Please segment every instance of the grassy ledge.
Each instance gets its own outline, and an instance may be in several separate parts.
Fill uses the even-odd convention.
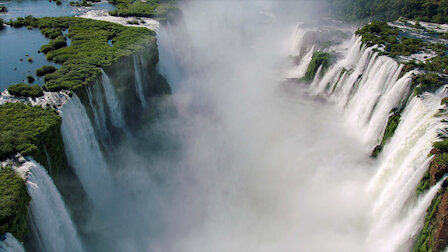
[[[331,63],[332,58],[330,54],[326,52],[325,52],[318,51],[313,53],[312,59],[308,67],[305,75],[304,80],[308,81],[308,82],[313,80],[320,66],[322,66],[322,74],[327,70]]]
[[[0,167],[0,235],[8,232],[12,233],[18,240],[23,242],[28,232],[27,223],[28,205],[30,200],[24,180],[15,174],[15,172],[9,167],[4,168]]]
[[[397,128],[401,118],[401,111],[396,110],[398,109],[393,109],[390,114],[387,125],[380,144],[374,148],[374,149],[371,155],[373,157],[377,157],[382,150],[385,144],[386,144],[389,139],[391,139]]]
[[[172,13],[175,13],[179,10],[175,6],[175,0],[148,0],[144,1],[140,0],[109,0],[109,3],[116,5],[117,9],[108,13],[113,16],[130,17],[139,17],[156,18],[162,21],[166,20]]]
[[[21,103],[7,103],[0,106],[0,159],[2,160],[16,154],[18,152],[24,156],[29,155],[33,156],[37,161],[47,167],[50,173],[56,175],[58,169],[62,169],[66,166],[66,162],[63,141],[60,131],[61,119],[56,110],[49,108],[43,108],[39,106],[32,106]]]
[[[448,191],[446,188],[446,181],[442,189],[441,189],[433,200],[431,205],[427,210],[424,226],[417,238],[413,251],[440,251],[447,245],[448,241],[446,238],[446,231],[448,228],[448,221],[446,217],[448,213]],[[432,186],[441,180],[448,171],[448,139],[445,139],[434,143],[434,147],[431,153],[434,157],[429,167],[416,190],[418,196],[420,195],[428,190]]]
[[[362,42],[368,46],[378,45],[384,50],[376,49],[381,55],[387,55],[392,57],[399,56],[408,56],[412,54],[416,53],[424,49],[427,44],[423,41],[419,39],[403,37],[398,36],[400,30],[387,24],[387,22],[381,21],[373,21],[357,31],[356,30],[356,34],[362,36]]]
[[[129,27],[107,22],[74,17],[60,17],[54,18],[46,17],[38,19],[30,16],[23,18],[18,18],[8,23],[15,27],[25,26],[40,29],[45,36],[53,39],[46,45],[42,46],[41,51],[47,54],[47,59],[63,65],[60,68],[52,73],[45,73],[45,82],[44,89],[51,91],[70,90],[75,91],[81,87],[95,80],[100,73],[100,68],[109,66],[116,62],[122,57],[128,56],[141,51],[150,46],[154,47],[156,43],[155,32],[142,27]],[[71,38],[71,44],[67,47],[66,38]],[[65,37],[62,32],[68,29],[67,37]],[[112,42],[112,47],[108,44],[108,40]]]
[[[395,20],[402,16],[408,18],[423,21],[438,23],[448,23],[448,2],[444,0],[384,0],[380,1],[374,0],[330,0],[330,2],[336,15],[348,21],[353,21],[363,19],[369,19],[374,18],[380,20],[386,20],[390,21]]]

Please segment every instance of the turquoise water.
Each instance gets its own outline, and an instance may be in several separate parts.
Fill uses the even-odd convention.
[[[44,65],[52,65],[60,68],[60,65],[47,61],[44,53],[38,53],[42,45],[47,44],[50,40],[44,37],[38,29],[16,28],[6,27],[0,31],[0,91],[4,90],[11,85],[21,82],[27,82],[27,76],[30,75],[37,79],[33,83],[43,85],[44,81],[43,78],[38,78],[35,73],[36,69]],[[87,11],[94,9],[99,9],[112,10],[116,8],[105,0],[99,3],[94,3],[92,7],[73,7],[69,5],[69,0],[62,0],[62,5],[58,5],[54,2],[50,2],[47,0],[0,0],[0,4],[6,5],[9,12],[0,14],[0,18],[7,20],[14,18],[30,15],[37,17],[52,16],[72,16],[79,15]],[[28,62],[28,58],[32,58],[32,62]],[[69,46],[71,40],[67,40]]]
[[[16,28],[7,27],[0,31],[0,90],[2,91],[11,85],[21,82],[27,82],[27,76],[32,74],[36,79],[34,83],[42,85],[44,83],[43,78],[38,78],[35,74],[35,70],[43,65],[53,65],[59,68],[59,65],[46,60],[45,54],[37,52],[41,46],[48,43],[50,40],[44,37],[38,29]],[[28,58],[32,58],[32,63],[28,62]]]
[[[73,7],[69,5],[70,0],[62,0],[62,5],[58,5],[54,2],[50,2],[47,0],[0,0],[0,4],[4,4],[8,8],[8,12],[0,15],[4,20],[8,20],[12,18],[23,17],[29,15],[37,17],[53,16],[73,16],[81,14],[87,11],[95,9],[113,10],[116,8],[106,1],[102,1],[99,3],[93,3],[93,7]]]

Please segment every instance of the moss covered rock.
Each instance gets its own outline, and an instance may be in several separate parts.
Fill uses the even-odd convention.
[[[322,71],[324,71],[330,66],[331,60],[331,56],[330,54],[326,52],[322,52],[318,51],[313,54],[312,59],[309,65],[308,66],[304,79],[308,81],[312,81],[314,78],[320,66],[321,67],[322,65]]]
[[[43,91],[41,87],[37,85],[31,85],[23,83],[19,83],[8,87],[8,92],[12,95],[18,97],[39,97],[43,95]]]
[[[37,161],[45,166],[53,176],[57,174],[57,170],[65,168],[67,164],[62,137],[60,132],[61,118],[54,109],[47,109],[37,106],[32,106],[20,103],[7,103],[0,106],[0,159],[4,159],[19,152],[23,155],[32,155]]]
[[[374,148],[373,152],[371,153],[372,157],[376,157],[378,156],[389,139],[391,139],[397,128],[399,124],[401,116],[401,111],[396,110],[398,109],[393,109],[390,114],[387,125],[380,144]]]
[[[18,240],[23,242],[28,233],[27,224],[28,207],[30,199],[26,187],[24,180],[15,174],[15,172],[10,168],[0,168],[0,235],[8,232],[14,235]]]

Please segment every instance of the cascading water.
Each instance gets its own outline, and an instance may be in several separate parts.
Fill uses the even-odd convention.
[[[437,130],[444,126],[440,118],[435,116],[438,112],[441,98],[436,95],[429,94],[425,94],[420,97],[414,97],[406,107],[402,115],[402,119],[391,141],[386,145],[380,158],[378,171],[369,184],[368,190],[373,200],[372,215],[372,220],[374,223],[370,236],[370,240],[379,242],[383,240],[389,241],[382,244],[387,244],[387,250],[395,250],[399,246],[405,245],[408,247],[413,244],[404,244],[415,237],[415,232],[409,232],[406,237],[403,231],[395,232],[397,226],[401,228],[405,224],[417,229],[422,227],[422,219],[416,220],[414,219],[403,219],[403,213],[409,204],[409,202],[415,202],[415,190],[424,174],[428,168],[431,159],[427,156],[432,148],[432,143],[437,140]],[[418,208],[418,204],[414,207],[410,209]],[[389,234],[395,234],[400,236],[392,236]],[[412,220],[415,223],[408,223]]]
[[[12,234],[8,233],[6,233],[4,237],[0,237],[0,252],[25,252],[25,250],[23,246]]]
[[[107,137],[107,132],[103,129],[107,129],[107,117],[105,105],[104,101],[104,97],[101,86],[98,82],[96,84],[85,88],[88,95],[88,99],[91,109],[93,113],[93,118],[94,128],[98,130],[96,132],[100,141],[104,142]]]
[[[89,198],[92,204],[97,206],[102,205],[107,200],[106,198],[112,187],[112,181],[108,170],[107,165],[99,146],[93,127],[81,102],[75,94],[62,108],[62,123],[61,130],[68,161],[73,168]],[[101,130],[107,130],[106,128]]]
[[[133,56],[134,65],[135,85],[138,97],[139,98],[142,105],[145,109],[147,102],[146,104],[146,99],[144,94],[144,90],[141,73],[141,59],[136,55]]]
[[[311,93],[317,95],[322,95],[339,106],[347,116],[349,121],[356,125],[364,131],[363,141],[368,146],[372,147],[380,141],[386,126],[389,112],[394,108],[405,107],[401,117],[401,121],[392,139],[388,142],[379,158],[377,171],[366,189],[372,206],[367,246],[384,251],[409,250],[413,244],[413,240],[422,226],[425,212],[441,185],[441,181],[422,197],[417,200],[415,190],[427,169],[432,158],[428,158],[428,154],[432,148],[432,143],[438,139],[437,132],[445,126],[440,117],[444,114],[439,111],[441,99],[445,96],[441,91],[435,94],[426,93],[413,99],[406,105],[410,92],[412,72],[406,73],[399,79],[403,66],[392,59],[373,52],[374,47],[366,48],[361,42],[361,37],[355,37],[351,48],[346,57],[339,61],[320,78],[320,69],[310,87]]]
[[[172,118],[162,118],[140,131],[140,137],[117,144],[114,155],[103,155],[98,140],[102,131],[107,135],[106,117],[116,126],[121,125],[119,115],[114,120],[111,113],[121,111],[117,93],[103,71],[103,83],[92,88],[89,98],[93,112],[93,125],[76,94],[62,109],[62,132],[68,159],[94,207],[95,222],[85,224],[95,237],[88,245],[90,250],[135,251],[172,251],[249,250],[253,251],[342,250],[393,250],[408,247],[421,223],[425,210],[439,187],[440,183],[418,198],[413,191],[431,160],[427,156],[433,141],[437,140],[437,131],[442,125],[436,116],[442,95],[425,94],[408,100],[411,86],[411,73],[400,76],[403,67],[392,59],[382,56],[363,46],[359,37],[354,37],[343,58],[337,62],[321,77],[321,67],[308,90],[296,84],[279,82],[279,73],[285,73],[284,68],[279,69],[288,59],[290,44],[278,39],[289,37],[292,26],[283,26],[281,17],[270,19],[263,2],[233,1],[188,1],[184,10],[187,29],[183,27],[162,27],[158,34],[160,57],[159,68],[175,88],[173,99],[178,113]],[[321,49],[300,36],[310,36],[314,30],[297,26],[293,38],[296,44],[290,56],[295,57],[298,65],[288,77],[299,78],[303,76],[314,52]],[[371,160],[369,154],[384,132],[390,111],[398,107],[403,109],[400,125],[377,160]],[[142,63],[136,55],[134,59],[135,87],[140,101],[144,106]],[[340,112],[306,94],[323,96],[338,106]],[[189,31],[188,44],[185,35],[177,30]],[[97,102],[94,93],[105,94]],[[342,112],[351,124],[346,124]]]
[[[113,86],[112,86],[110,78],[107,75],[103,70],[101,70],[102,74],[102,84],[104,89],[106,102],[108,108],[109,116],[111,120],[112,125],[117,128],[123,128],[125,127],[125,123],[122,110],[118,96]]]
[[[61,196],[58,191],[52,180],[45,169],[35,161],[31,160],[24,163],[21,167],[17,168],[17,171],[26,176],[26,183],[28,192],[31,198],[30,207],[30,215],[32,231],[38,240],[42,251],[56,252],[63,251],[83,251],[82,246],[75,227],[67,210]]]
[[[344,59],[339,61],[321,78],[317,75],[316,79],[311,86],[312,93],[322,95],[327,97],[346,113],[349,121],[360,128],[364,131],[362,141],[373,148],[378,142],[386,126],[388,115],[391,110],[400,106],[406,101],[409,94],[411,83],[411,73],[406,74],[400,78],[399,77],[403,67],[394,60],[385,56],[378,56],[378,52],[373,52],[374,47],[367,48],[362,44],[361,37],[354,37],[353,41],[353,45]]]

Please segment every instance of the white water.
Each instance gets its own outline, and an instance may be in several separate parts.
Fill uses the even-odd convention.
[[[97,82],[96,85],[88,86],[90,87],[85,87],[88,97],[89,104],[93,113],[93,120],[94,128],[96,129],[96,133],[100,141],[104,142],[108,135],[106,130],[107,128],[107,118],[104,95],[103,96],[103,91],[99,82]]]
[[[95,135],[93,127],[87,115],[85,110],[78,97],[75,95],[62,107],[62,121],[61,132],[63,137],[65,149],[69,163],[73,168],[89,198],[92,204],[96,206],[102,205],[107,200],[106,198],[112,187],[112,181],[108,170],[107,165],[99,146],[97,138]]]
[[[372,53],[372,48],[365,48],[361,43],[360,38],[354,37],[353,44],[346,57],[340,60],[321,78],[318,73],[310,88],[312,94],[326,97],[330,101],[336,104],[346,114],[347,120],[363,131],[362,139],[365,144],[372,147],[380,141],[387,123],[388,115],[391,109],[407,105],[402,113],[400,124],[391,140],[387,143],[378,161],[378,169],[366,188],[371,207],[369,215],[370,223],[366,247],[385,251],[409,250],[412,246],[415,238],[422,226],[426,209],[440,186],[440,183],[429,191],[422,199],[417,200],[415,190],[428,167],[431,159],[427,156],[432,147],[432,143],[437,140],[437,131],[445,126],[439,115],[440,101],[444,96],[440,91],[437,95],[427,94],[414,98],[406,105],[406,100],[410,92],[411,73],[406,73],[402,78],[398,77],[403,68],[392,59]]]
[[[390,111],[405,102],[410,91],[411,79],[411,73],[407,73],[403,77],[399,78],[400,73],[404,67],[392,59],[384,56],[380,56],[372,51],[374,47],[368,48],[362,47],[362,42],[360,37],[353,37],[353,45],[344,59],[340,60],[320,79],[315,80],[311,86],[312,93],[326,97],[344,111],[347,116],[348,121],[362,130],[362,141],[373,148],[378,142],[384,131]]]
[[[6,233],[5,236],[5,240],[3,241],[0,240],[0,252],[25,252],[25,251],[22,244],[11,234],[10,233]]]
[[[53,252],[66,251],[83,251],[82,246],[75,227],[66,208],[62,198],[52,180],[45,169],[35,161],[31,160],[24,163],[18,170],[22,174],[26,173],[26,183],[28,192],[31,198],[30,207],[30,213],[32,225],[36,230],[33,230],[41,246],[43,251]]]
[[[141,73],[141,60],[139,56],[135,55],[133,56],[134,68],[135,82],[135,86],[138,98],[139,98],[141,103],[144,108],[146,107],[146,99],[144,94],[144,90],[142,78]]]
[[[369,158],[370,151],[383,134],[390,110],[406,103],[410,84],[410,73],[398,78],[402,67],[391,59],[374,54],[371,48],[362,48],[359,38],[354,38],[344,58],[337,60],[322,78],[317,77],[309,89],[302,85],[279,82],[289,55],[304,55],[293,75],[301,77],[314,48],[303,42],[291,52],[290,34],[295,25],[283,25],[281,16],[269,13],[269,0],[252,3],[242,1],[192,1],[183,6],[189,37],[187,43],[184,34],[175,33],[177,27],[166,28],[157,40],[163,51],[160,56],[160,67],[169,80],[175,80],[176,87],[172,98],[178,114],[175,118],[161,119],[150,126],[133,144],[125,143],[119,145],[111,160],[104,160],[90,121],[76,95],[64,108],[62,131],[69,160],[93,204],[103,203],[95,210],[100,223],[86,223],[94,235],[102,236],[92,250],[135,251],[305,251],[395,250],[409,246],[422,224],[422,215],[438,187],[433,187],[422,199],[417,199],[414,191],[430,161],[427,156],[441,123],[434,116],[440,103],[440,96],[426,94],[410,101],[403,112],[401,122],[395,134],[376,161]],[[307,95],[308,93],[327,98],[333,106]],[[343,68],[349,71],[341,74]]]
[[[122,110],[118,96],[113,86],[112,86],[110,78],[107,75],[103,70],[101,70],[102,74],[102,82],[105,94],[106,103],[108,107],[109,117],[111,120],[112,125],[117,128],[123,128],[125,127],[125,123]]]

